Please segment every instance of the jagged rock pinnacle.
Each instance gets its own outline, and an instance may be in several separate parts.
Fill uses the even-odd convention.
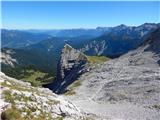
[[[64,46],[65,50],[66,49],[68,48],[73,49],[70,45],[66,43]]]
[[[87,63],[87,56],[85,55],[81,52],[80,51],[75,49],[68,44],[65,44],[65,45],[62,51],[61,58],[60,60],[57,69],[58,67],[57,74],[57,79],[54,86],[56,86],[53,90],[57,92],[61,92],[62,91],[70,84],[75,80],[76,80],[76,77],[83,72],[84,65]],[[82,72],[79,72],[80,71]]]

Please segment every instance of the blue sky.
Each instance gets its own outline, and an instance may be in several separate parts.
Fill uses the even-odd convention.
[[[148,22],[156,23],[160,22],[160,2],[135,2],[137,1],[131,2],[81,2],[60,2],[46,1],[32,2],[34,1],[26,2],[18,2],[4,1],[6,2],[2,2],[2,27],[4,28],[15,29],[54,29],[77,28],[95,28],[98,26],[115,26],[120,24],[133,25],[139,25]]]

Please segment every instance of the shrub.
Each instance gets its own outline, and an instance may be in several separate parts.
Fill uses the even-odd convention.
[[[19,112],[15,107],[13,107],[6,110],[7,111],[2,112],[1,116],[2,120],[23,120],[23,118],[21,116],[20,110]]]

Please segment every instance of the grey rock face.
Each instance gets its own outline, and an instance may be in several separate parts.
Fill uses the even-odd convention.
[[[154,32],[153,32],[146,42],[146,43],[137,49],[130,52],[118,58],[105,63],[101,65],[97,65],[93,66],[91,70],[78,78],[82,82],[82,86],[76,88],[76,94],[72,96],[68,96],[68,99],[74,101],[77,105],[81,107],[85,110],[98,115],[102,118],[108,120],[106,119],[113,120],[117,119],[124,120],[159,120],[160,116],[160,68],[159,64],[160,58],[160,49],[159,45],[160,41],[160,29],[158,29]]]
[[[2,95],[0,98],[0,109],[1,109],[0,113],[10,108],[13,104],[13,102],[9,101],[6,101],[6,96],[5,98],[6,92],[6,91],[10,93],[10,99],[13,99],[14,102],[14,106],[22,113],[20,113],[22,117],[28,117],[28,119],[33,119],[29,117],[31,116],[35,116],[33,117],[39,119],[44,112],[44,118],[46,120],[52,119],[51,120],[63,118],[65,120],[82,120],[86,118],[86,114],[84,112],[69,101],[68,101],[61,96],[59,96],[55,94],[50,90],[45,88],[42,88],[32,87],[29,83],[20,81],[9,77],[4,74],[1,71],[0,74],[0,84],[2,84],[1,88],[0,89],[0,93],[2,93]],[[26,112],[32,110],[35,109],[30,114]],[[27,102],[26,99],[23,98],[27,98]]]
[[[83,74],[83,68],[84,68],[87,61],[87,57],[81,52],[71,47],[70,45],[66,44],[63,49],[62,52],[60,61],[58,65],[57,75],[57,79],[53,86],[54,87],[53,90],[58,93],[64,92],[69,84],[71,84],[82,72]]]
[[[67,44],[64,46],[64,48],[62,51],[59,67],[60,69],[59,73],[60,73],[58,77],[60,77],[57,79],[64,79],[69,73],[68,71],[72,70],[72,69],[77,67],[82,64],[86,63],[87,59],[87,58],[84,54],[77,50],[71,47],[71,46]]]
[[[14,51],[10,50],[6,50],[6,51],[1,53],[0,56],[1,60],[0,58],[0,63],[6,65],[4,66],[9,66],[14,67],[16,63],[17,64],[18,64],[16,59],[12,58],[12,54],[14,54]]]
[[[145,51],[151,51],[158,55],[159,58],[160,56],[160,46],[159,48],[160,44],[160,29],[158,29],[153,33],[151,33],[153,34],[149,37],[147,42],[146,43],[147,49],[146,47]],[[157,62],[160,64],[160,61]]]

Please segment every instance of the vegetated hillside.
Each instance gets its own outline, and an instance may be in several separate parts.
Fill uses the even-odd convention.
[[[157,30],[150,34],[147,39],[145,43],[144,43],[138,48],[116,59],[111,60],[102,64],[96,64],[88,67],[88,71],[81,75],[79,77],[74,83],[69,86],[71,90],[70,94],[65,94],[66,97],[74,102],[78,106],[79,106],[85,110],[95,114],[104,119],[112,119],[110,120],[121,119],[140,120],[144,120],[148,119],[155,120],[159,120],[160,116],[159,112],[160,110],[160,96],[159,98],[160,90],[160,47],[159,48],[160,40],[160,27]]]
[[[32,83],[32,85],[36,86],[48,83],[53,81],[54,77],[56,73],[55,72],[54,65],[55,67],[54,60],[54,56],[44,54],[41,52],[34,51],[30,51],[19,49],[12,49],[4,48],[3,50],[2,48],[1,61],[1,69],[6,75],[19,79],[26,81],[28,81]],[[54,62],[49,62],[52,61]],[[52,67],[54,68],[51,68]]]
[[[54,63],[56,65],[58,60],[59,60],[61,50],[63,47],[65,43],[66,40],[67,42],[67,39],[66,38],[62,38],[52,37],[52,38],[45,40],[42,41],[36,44],[26,47],[22,48],[23,50],[30,51],[35,51],[40,54],[43,55],[47,55],[48,57],[47,56],[48,62],[47,61],[48,65],[50,63]],[[55,69],[55,65],[53,68],[53,66],[49,69]],[[48,59],[50,58],[53,58],[53,60]]]
[[[1,47],[16,48],[28,46],[39,42],[52,36],[49,36],[51,35],[36,33],[31,33],[18,30],[11,30],[1,29]]]
[[[55,76],[57,69],[57,65],[60,58],[62,48],[66,42],[73,42],[76,44],[80,43],[78,42],[83,42],[84,39],[82,38],[91,38],[87,36],[79,36],[81,37],[69,38],[66,37],[62,38],[52,37],[48,39],[41,41],[38,43],[24,47],[18,48],[2,48],[3,59],[2,64],[2,70],[5,74],[18,79],[27,79],[33,76],[32,75],[31,73],[33,73],[36,75],[40,75],[36,73],[39,72],[45,73],[50,75],[48,76]],[[42,77],[43,78],[45,76],[39,76],[40,78]]]
[[[43,82],[41,83],[46,83],[51,82],[50,78],[48,81],[48,78],[52,77],[53,79],[56,74],[57,65],[58,61],[60,58],[61,50],[66,42],[69,41],[73,41],[76,39],[78,39],[78,37],[74,38],[57,38],[53,37],[46,40],[44,40],[36,44],[30,45],[30,46],[13,49],[11,48],[2,48],[2,62],[1,60],[2,66],[2,70],[5,74],[18,79],[24,79],[34,84],[34,85],[39,84],[39,81]],[[35,78],[34,80],[31,78]],[[79,40],[81,39],[80,37]]]

